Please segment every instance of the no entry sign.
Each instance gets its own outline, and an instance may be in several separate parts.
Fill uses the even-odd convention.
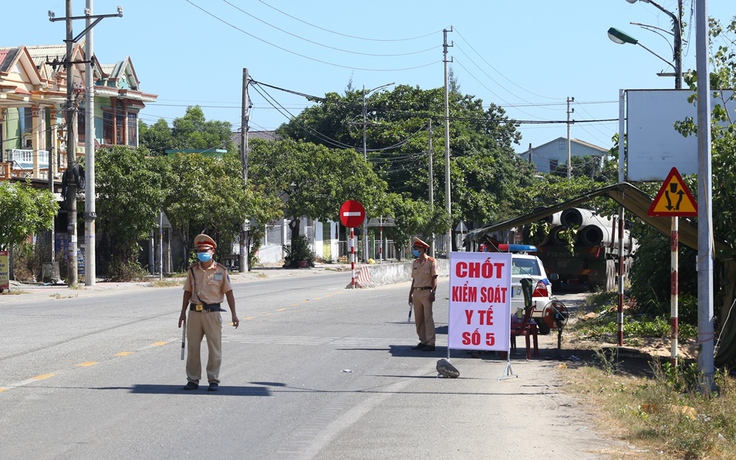
[[[360,226],[363,222],[366,215],[364,207],[360,202],[353,200],[347,200],[342,205],[340,209],[340,219],[343,224],[344,225],[349,228],[354,228]]]

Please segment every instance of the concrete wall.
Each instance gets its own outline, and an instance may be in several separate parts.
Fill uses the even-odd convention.
[[[370,287],[397,283],[411,280],[411,261],[400,263],[389,263],[366,265],[360,266],[361,275],[365,275],[363,271],[367,270],[369,277],[361,276],[357,276],[359,281],[360,287]],[[436,259],[438,264],[439,273],[439,277],[449,277],[449,259]]]

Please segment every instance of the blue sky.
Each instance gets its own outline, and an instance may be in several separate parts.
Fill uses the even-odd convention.
[[[650,4],[620,0],[534,0],[498,1],[376,0],[371,2],[314,0],[309,2],[268,0],[94,0],[94,14],[116,13],[117,5],[123,5],[124,18],[105,18],[94,29],[95,53],[102,63],[112,63],[130,56],[141,83],[141,90],[159,95],[157,102],[147,105],[140,118],[150,125],[162,117],[169,122],[184,115],[187,106],[201,105],[207,119],[229,121],[236,130],[240,125],[243,68],[247,68],[255,81],[316,96],[329,92],[343,93],[347,86],[370,89],[391,82],[429,89],[443,86],[442,42],[444,29],[454,29],[448,35],[451,66],[462,92],[504,107],[511,118],[528,121],[519,128],[523,138],[515,148],[518,153],[566,134],[566,123],[539,123],[566,120],[566,99],[574,96],[571,136],[609,149],[618,122],[583,122],[618,118],[618,89],[674,88],[674,78],[656,76],[673,70],[640,46],[614,44],[606,37],[609,26],[624,30],[657,54],[671,59],[671,38],[629,23],[636,22],[671,31],[670,18]],[[54,10],[58,18],[65,13],[65,0],[36,0],[4,4],[1,46],[39,45],[63,42],[65,35],[64,21],[50,23],[47,11]],[[303,97],[268,88],[267,93],[250,92],[253,102],[250,130],[272,130],[309,104]],[[734,0],[708,0],[708,14],[725,23],[736,14]],[[683,35],[683,69],[695,68],[695,28],[687,27]],[[693,0],[684,0],[686,24],[695,24]],[[73,15],[82,15],[86,0],[73,0]],[[675,12],[677,0],[658,0],[660,6]],[[84,20],[74,22],[75,36],[84,29]]]

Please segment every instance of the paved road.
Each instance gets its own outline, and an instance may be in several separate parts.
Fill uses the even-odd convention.
[[[452,351],[451,358],[462,374],[458,379],[436,379],[435,361],[447,355],[447,300],[437,301],[438,349],[433,353],[411,351],[416,339],[413,324],[407,324],[407,283],[362,290],[345,290],[351,275],[323,270],[283,271],[273,270],[235,276],[235,292],[242,326],[234,331],[224,313],[222,387],[218,393],[181,391],[185,378],[183,362],[179,360],[181,335],[176,326],[181,298],[181,287],[155,288],[140,284],[99,285],[83,289],[25,288],[22,295],[0,296],[0,458],[67,459],[158,459],[209,458],[297,459],[530,458],[572,459],[609,458],[607,453],[625,451],[627,447],[601,437],[576,401],[565,394],[555,373],[558,361],[542,359],[525,362],[522,349],[510,359],[513,376],[503,379],[508,363],[491,353],[473,359],[467,352]],[[543,355],[554,355],[555,339],[549,335],[542,340]]]

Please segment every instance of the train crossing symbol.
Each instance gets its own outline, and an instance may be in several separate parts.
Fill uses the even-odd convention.
[[[673,167],[669,173],[662,186],[653,201],[651,206],[648,211],[648,216],[668,216],[672,217],[685,216],[697,216],[698,214],[696,201],[687,187],[677,169]]]

